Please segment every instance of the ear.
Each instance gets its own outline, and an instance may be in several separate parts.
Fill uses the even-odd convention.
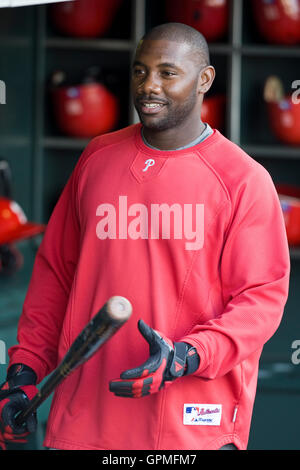
[[[215,70],[213,66],[205,66],[200,72],[199,76],[198,93],[200,94],[204,94],[208,92],[208,91],[211,87],[214,80],[216,74]]]

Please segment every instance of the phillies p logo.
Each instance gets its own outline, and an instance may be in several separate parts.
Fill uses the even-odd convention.
[[[152,159],[149,159],[145,161],[145,165],[146,165],[144,169],[142,170],[143,172],[147,171],[149,167],[153,166],[155,163],[156,162]]]

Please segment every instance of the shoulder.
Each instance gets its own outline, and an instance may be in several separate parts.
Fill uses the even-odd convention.
[[[97,136],[91,140],[83,152],[85,155],[87,157],[100,150],[104,149],[109,146],[114,145],[121,145],[134,138],[136,134],[139,124],[134,124],[116,131]]]
[[[269,188],[273,193],[274,187],[272,179],[267,169],[247,153],[238,145],[231,141],[219,132],[215,130],[216,134],[213,144],[204,148],[201,152],[201,156],[215,173],[231,199],[236,197],[242,192],[250,193],[254,191],[258,193]]]
[[[133,141],[138,130],[139,124],[134,124],[116,131],[115,131],[101,135],[92,138],[83,151],[80,156],[72,173],[72,176],[77,185],[84,169],[96,156],[99,157],[106,155],[106,149],[110,149],[112,146],[116,145],[120,146],[125,145],[123,146],[129,145],[130,141]]]

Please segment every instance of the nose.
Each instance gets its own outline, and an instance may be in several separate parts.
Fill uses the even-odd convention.
[[[161,92],[161,84],[159,78],[155,72],[149,72],[148,74],[144,76],[142,82],[138,85],[138,89],[139,93],[149,96],[152,94],[160,94]]]

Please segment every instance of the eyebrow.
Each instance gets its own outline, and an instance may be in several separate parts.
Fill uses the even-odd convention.
[[[180,70],[180,67],[177,65],[173,63],[165,62],[166,63],[162,63],[159,65],[163,67],[167,67],[174,68]]]
[[[166,67],[173,68],[178,70],[182,70],[179,66],[173,63],[169,62],[166,62],[159,64],[159,67]],[[137,60],[135,60],[132,66],[144,66],[146,65]]]
[[[134,60],[133,64],[132,65],[133,67],[137,65],[143,66],[144,64],[137,60]]]

